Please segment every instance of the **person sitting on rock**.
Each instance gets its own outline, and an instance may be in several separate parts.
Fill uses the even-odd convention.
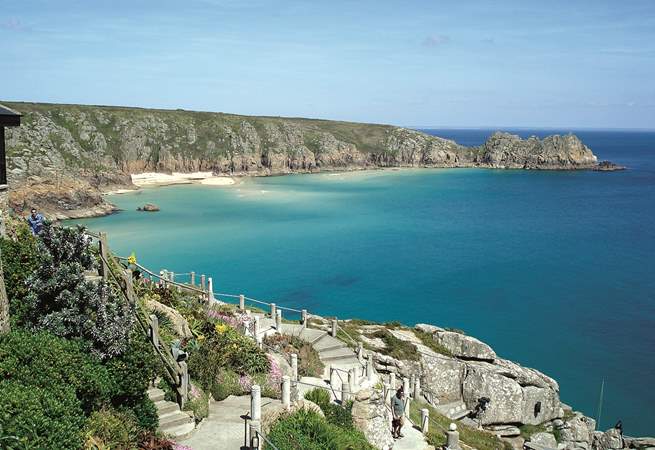
[[[27,221],[33,235],[37,235],[41,232],[45,220],[43,216],[34,208],[32,208],[30,216],[28,216]]]
[[[391,408],[393,417],[392,424],[392,435],[394,439],[405,437],[401,432],[403,424],[403,416],[405,411],[404,390],[402,386],[396,391],[396,395],[391,399]]]

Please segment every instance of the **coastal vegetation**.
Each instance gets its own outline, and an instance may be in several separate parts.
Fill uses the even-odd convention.
[[[97,267],[97,260],[81,229],[54,228],[47,224],[42,235],[36,238],[27,235],[22,227],[12,229],[8,237],[1,240],[3,264],[7,269],[7,290],[12,293],[10,306],[12,331],[0,336],[0,406],[1,416],[0,443],[7,449],[40,448],[63,449],[80,448],[92,442],[109,445],[114,437],[128,438],[132,446],[155,435],[158,419],[154,405],[146,395],[147,384],[157,374],[158,366],[152,349],[127,316],[129,309],[112,291],[111,285],[101,281],[95,284],[84,279],[84,271]]]

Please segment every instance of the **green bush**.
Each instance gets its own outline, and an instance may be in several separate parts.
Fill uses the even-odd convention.
[[[149,384],[163,368],[151,345],[140,330],[135,330],[132,334],[128,343],[126,353],[108,360],[104,363],[115,382],[114,390],[112,394],[115,404],[120,404],[134,400],[140,400],[147,390]]]
[[[316,404],[321,408],[325,405],[331,403],[331,396],[329,392],[325,389],[315,388],[305,393],[304,398]]]
[[[115,388],[114,380],[107,368],[102,365],[100,360],[89,352],[89,346],[81,341],[72,341],[60,338],[47,333],[31,334],[25,331],[15,331],[0,337],[0,379],[16,381],[26,386],[33,386],[49,389],[53,386],[72,388],[87,413],[108,401]]]
[[[113,449],[129,449],[136,448],[140,432],[139,428],[135,422],[133,415],[109,408],[94,412],[87,420],[85,427],[85,440],[88,447],[106,448]]]
[[[156,407],[152,400],[145,394],[139,398],[133,399],[128,403],[123,404],[116,409],[126,414],[132,415],[137,426],[142,431],[153,432],[157,430],[159,424],[159,420]]]
[[[39,267],[28,279],[29,291],[24,300],[23,310],[20,325],[33,330],[46,330],[58,336],[70,338],[83,338],[93,343],[93,349],[100,357],[107,358],[122,354],[126,349],[134,322],[134,311],[132,306],[118,295],[104,282],[89,282],[84,279],[84,271],[94,268],[94,260],[88,240],[81,226],[75,229],[59,227],[45,224],[38,243]]]
[[[19,323],[24,315],[23,300],[28,293],[27,278],[34,273],[39,266],[40,261],[37,240],[31,233],[26,224],[22,223],[14,232],[12,238],[0,238],[0,249],[2,256],[2,263],[7,295],[10,301],[10,313],[13,321]]]
[[[331,397],[329,392],[323,389],[316,388],[304,394],[306,399],[315,403],[320,407],[325,416],[325,418],[329,423],[345,429],[353,429],[352,408],[354,402],[350,401],[343,405],[336,404],[331,401]]]
[[[273,425],[267,437],[277,448],[288,450],[370,450],[375,449],[367,441],[362,433],[354,429],[346,430],[335,425],[328,423],[323,417],[312,411],[299,410],[291,415],[285,416]]]
[[[15,381],[5,381],[0,381],[0,426],[3,435],[3,441],[0,447],[13,450],[32,449],[38,449],[67,450],[80,448],[83,442],[82,429],[85,419],[81,406],[75,395],[74,389],[61,386],[54,390],[36,386],[27,386]],[[12,438],[6,439],[10,437],[16,437],[17,441]]]
[[[193,412],[196,422],[200,422],[202,419],[206,418],[209,414],[209,394],[192,384],[190,391],[190,398],[188,402],[186,402],[184,409]]]
[[[210,381],[208,386],[203,386],[203,388],[210,390],[213,398],[217,401],[223,400],[230,395],[240,395],[244,392],[239,382],[239,375],[233,371],[219,368],[219,369],[216,373],[215,378]]]
[[[270,368],[270,363],[264,352],[258,348],[253,340],[240,334],[230,326],[220,324],[215,326],[216,330],[212,336],[206,339],[199,349],[191,354],[188,361],[189,372],[193,378],[199,382],[203,389],[211,391],[215,399],[220,400],[214,393],[215,389],[221,390],[222,388],[214,386],[221,377],[225,377],[225,372],[230,372],[241,375],[247,374],[251,375],[267,373]],[[232,393],[232,388],[228,386],[227,391]]]

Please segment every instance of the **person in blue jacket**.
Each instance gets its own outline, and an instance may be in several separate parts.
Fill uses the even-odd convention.
[[[32,208],[30,216],[28,216],[27,221],[29,225],[33,235],[38,235],[41,231],[43,227],[44,221],[44,216],[38,213],[36,209]]]

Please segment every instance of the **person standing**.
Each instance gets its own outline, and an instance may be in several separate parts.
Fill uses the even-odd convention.
[[[27,221],[33,235],[39,235],[43,227],[44,222],[45,218],[32,207],[30,216],[28,216]]]
[[[403,424],[403,419],[405,408],[406,403],[404,399],[404,390],[402,385],[397,391],[395,396],[391,400],[391,408],[393,417],[392,420],[392,435],[394,439],[405,437],[401,432]]]

